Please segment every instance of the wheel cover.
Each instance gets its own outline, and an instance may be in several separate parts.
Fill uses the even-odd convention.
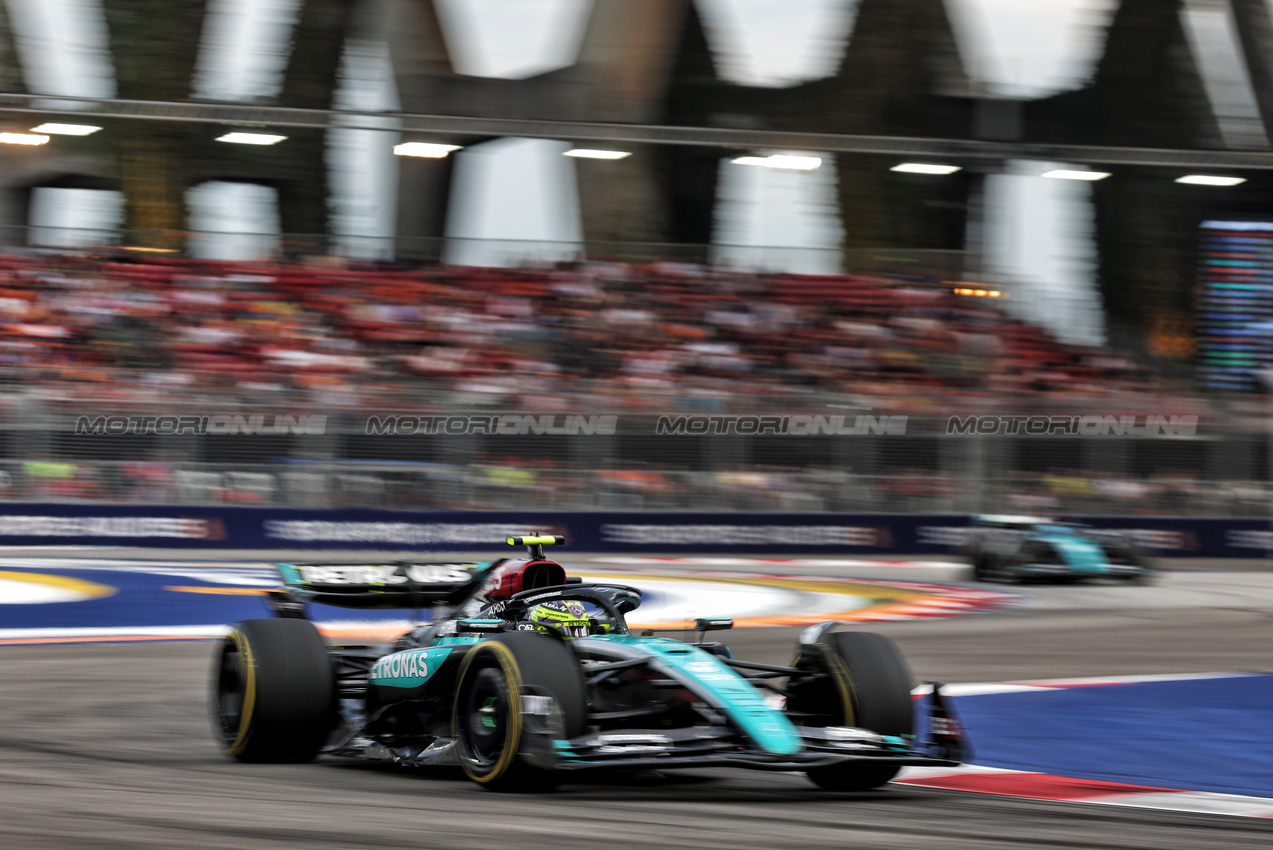
[[[521,679],[516,660],[511,651],[500,642],[490,641],[478,645],[467,656],[459,674],[460,683],[453,708],[453,733],[461,766],[471,779],[483,783],[498,780],[508,772],[516,760],[521,740]]]
[[[464,724],[469,754],[478,772],[488,772],[499,762],[505,748],[508,729],[508,683],[499,668],[489,667],[477,672],[465,696],[462,715],[460,722]]]

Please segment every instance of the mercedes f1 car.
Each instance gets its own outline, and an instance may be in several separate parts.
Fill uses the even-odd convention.
[[[1149,583],[1155,575],[1152,566],[1131,539],[1118,531],[1106,531],[1040,517],[980,515],[974,517],[964,548],[976,580],[1057,581],[1073,581],[1102,577],[1137,583]]]
[[[321,754],[415,765],[456,765],[484,788],[500,790],[544,789],[579,771],[730,767],[803,772],[817,785],[832,790],[866,790],[885,784],[905,765],[955,765],[966,755],[964,734],[937,685],[915,704],[908,665],[892,641],[875,634],[842,630],[833,622],[811,627],[801,634],[790,666],[736,661],[727,645],[705,640],[706,632],[732,627],[732,620],[698,619],[695,644],[628,630],[624,616],[639,607],[642,593],[633,587],[582,583],[543,555],[543,545],[563,542],[561,537],[509,538],[509,544],[530,546],[529,558],[478,564],[280,564],[283,583],[268,596],[276,617],[240,621],[217,648],[212,680],[214,734],[224,753],[244,762],[308,762]],[[351,607],[420,609],[432,605],[433,619],[406,632],[393,646],[330,645],[305,615],[309,602]]]

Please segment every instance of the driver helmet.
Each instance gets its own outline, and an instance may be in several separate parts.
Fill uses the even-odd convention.
[[[575,600],[552,600],[539,605],[530,612],[529,619],[535,626],[536,632],[545,633],[556,632],[567,639],[588,636],[590,625],[583,603]]]

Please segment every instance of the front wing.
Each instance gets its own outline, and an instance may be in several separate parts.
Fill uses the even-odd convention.
[[[768,753],[748,741],[738,730],[726,725],[701,726],[657,731],[636,729],[587,734],[571,740],[562,740],[554,731],[552,698],[523,695],[522,757],[537,767],[555,771],[669,769],[732,767],[778,771],[800,771],[849,762],[914,766],[957,766],[971,754],[962,726],[943,696],[940,685],[934,683],[932,691],[916,704],[921,720],[921,733],[915,737],[885,736],[852,727],[796,727],[803,745],[799,752],[787,754]],[[391,761],[410,766],[437,766],[458,764],[452,740],[440,737],[427,745],[392,747],[355,735],[326,750],[331,755]]]

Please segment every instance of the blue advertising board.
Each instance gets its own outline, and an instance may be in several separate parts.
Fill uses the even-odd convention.
[[[207,549],[387,549],[433,551],[464,551],[503,545],[506,535],[532,532],[565,534],[573,550],[598,552],[783,553],[886,555],[947,554],[958,549],[970,521],[967,515],[616,512],[315,510],[274,508],[59,504],[9,504],[0,509],[0,546],[84,545]],[[1097,528],[1124,530],[1152,554],[1163,557],[1263,558],[1273,553],[1273,528],[1266,520],[1150,517],[1076,517]]]

